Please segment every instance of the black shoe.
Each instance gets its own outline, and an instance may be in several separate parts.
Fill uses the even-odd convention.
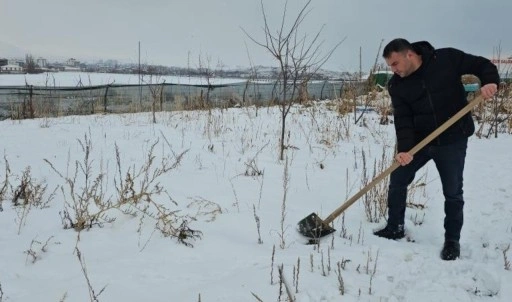
[[[390,225],[388,224],[385,228],[378,231],[374,232],[374,235],[384,238],[394,240],[400,239],[405,237],[404,226],[403,224],[395,226]]]
[[[454,260],[460,257],[460,246],[459,242],[455,241],[445,241],[442,251],[440,256],[442,260],[447,260],[449,261]]]

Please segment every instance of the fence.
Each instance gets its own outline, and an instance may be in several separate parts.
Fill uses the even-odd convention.
[[[108,85],[73,87],[24,86],[0,86],[0,119],[11,118],[23,118],[80,114],[91,114],[103,112],[118,113],[149,111],[153,109],[166,111],[190,108],[199,108],[203,105],[216,107],[221,106],[231,106],[235,104],[246,105],[263,105],[279,98],[279,83],[274,81],[246,81],[237,83],[216,85],[167,84],[169,83],[137,85]],[[313,81],[307,84],[307,99],[333,99],[340,96],[343,85],[342,81]]]

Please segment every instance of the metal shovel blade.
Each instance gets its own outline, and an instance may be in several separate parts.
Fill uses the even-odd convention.
[[[313,238],[320,238],[332,233],[336,231],[335,229],[326,224],[316,213],[312,213],[306,217],[300,221],[299,221],[298,225],[298,229],[299,233],[306,237]]]

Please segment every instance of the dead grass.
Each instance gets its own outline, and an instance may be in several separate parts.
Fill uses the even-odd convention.
[[[166,174],[172,172],[180,163],[187,151],[177,154],[172,158],[168,156],[162,156],[158,162],[155,154],[155,148],[159,143],[158,139],[152,144],[146,156],[145,162],[139,167],[133,166],[124,171],[121,158],[121,152],[116,144],[116,176],[110,177],[101,167],[95,167],[92,158],[93,145],[89,135],[85,134],[84,139],[78,141],[83,153],[83,160],[67,164],[74,167],[69,176],[61,172],[48,160],[44,160],[51,168],[65,183],[61,187],[64,200],[64,209],[61,213],[62,222],[65,229],[73,229],[79,232],[96,226],[101,227],[106,223],[111,223],[115,221],[114,212],[139,217],[141,226],[147,217],[154,222],[154,227],[165,237],[171,237],[188,246],[192,246],[191,241],[200,238],[202,233],[189,227],[192,217],[179,214],[179,210],[174,210],[170,207],[179,205],[170,196],[165,188],[160,184],[159,179]],[[112,196],[106,194],[106,187],[112,177],[116,194]],[[167,196],[168,206],[161,201],[161,196]]]

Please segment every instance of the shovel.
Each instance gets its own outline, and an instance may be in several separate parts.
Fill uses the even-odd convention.
[[[398,162],[394,161],[392,165],[382,172],[363,188],[349,199],[323,220],[315,213],[310,214],[298,223],[298,229],[299,233],[309,238],[318,239],[334,232],[336,230],[330,226],[331,222],[335,219],[368,191],[401,165]],[[408,153],[414,155],[443,132],[485,99],[479,94],[474,100],[470,102],[463,108],[453,116],[411,149]]]

